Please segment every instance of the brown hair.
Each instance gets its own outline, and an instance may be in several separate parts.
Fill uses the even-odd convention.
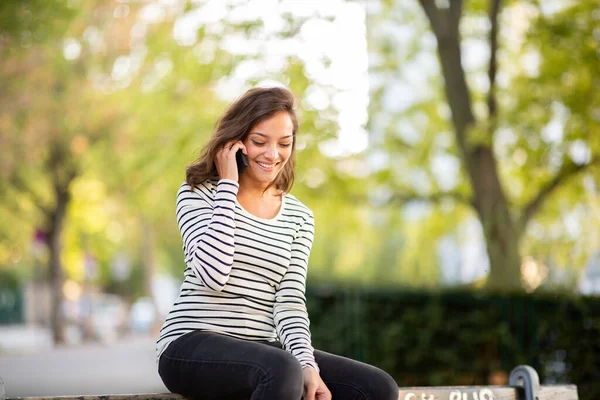
[[[284,193],[288,193],[291,189],[294,181],[296,133],[298,129],[298,123],[294,108],[294,96],[288,89],[277,87],[270,88],[254,88],[249,90],[229,106],[225,112],[217,122],[213,134],[208,143],[203,149],[199,158],[186,168],[186,181],[192,188],[208,179],[219,178],[215,163],[216,154],[228,142],[240,140],[245,140],[251,129],[257,124],[279,112],[284,111],[290,115],[293,123],[293,133],[292,152],[289,159],[274,181],[270,183],[267,189],[273,185]]]

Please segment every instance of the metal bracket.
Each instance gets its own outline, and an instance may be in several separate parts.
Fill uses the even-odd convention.
[[[538,395],[540,388],[539,377],[535,369],[527,365],[521,365],[514,368],[509,375],[509,386],[521,386],[524,388],[525,396],[525,400],[538,400]]]

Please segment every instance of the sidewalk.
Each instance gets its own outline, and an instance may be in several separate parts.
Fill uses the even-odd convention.
[[[0,356],[5,354],[26,353],[34,352],[40,350],[49,349],[53,348],[51,332],[48,328],[23,325],[0,325]]]
[[[0,328],[0,342],[9,352],[0,353],[0,376],[4,379],[7,397],[113,394],[161,393],[168,392],[157,373],[155,353],[155,341],[153,337],[131,337],[110,345],[94,344],[85,344],[69,347],[52,348],[49,331],[43,329],[18,326],[7,327]]]

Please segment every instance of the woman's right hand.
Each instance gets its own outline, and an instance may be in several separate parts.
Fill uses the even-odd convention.
[[[228,179],[238,181],[239,177],[236,159],[236,152],[241,149],[246,155],[246,149],[242,141],[227,142],[224,147],[219,151],[217,152],[215,162],[218,174],[220,179]]]
[[[304,367],[303,370],[304,385],[303,398],[305,400],[331,400],[332,398],[331,393],[321,378],[317,371],[310,367]]]

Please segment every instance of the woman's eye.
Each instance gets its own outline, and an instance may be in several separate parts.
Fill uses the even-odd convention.
[[[288,143],[284,144],[280,144],[280,146],[286,148],[291,146],[291,143]]]
[[[264,143],[254,141],[252,141],[253,144],[257,146],[263,146],[266,144]]]

